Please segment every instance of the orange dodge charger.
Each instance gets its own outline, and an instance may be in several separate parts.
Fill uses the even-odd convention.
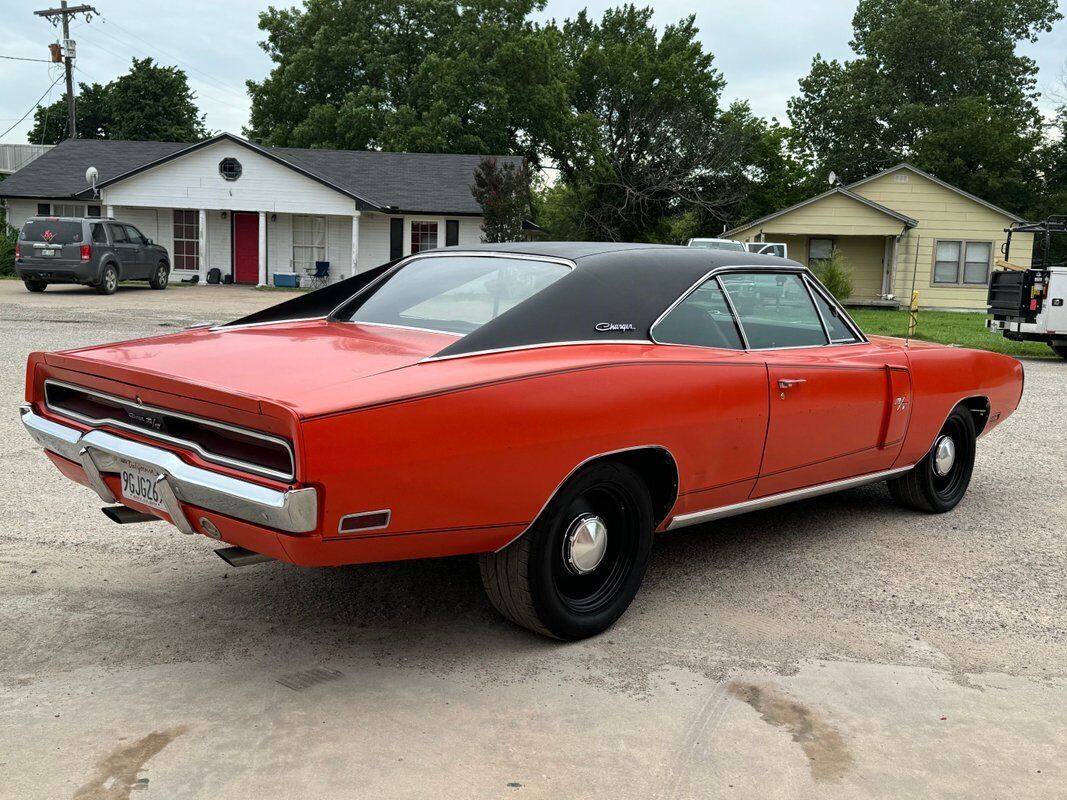
[[[590,243],[538,243],[439,249],[393,262],[231,323],[140,340],[29,356],[23,424],[63,474],[97,492],[116,523],[167,520],[183,532],[229,543],[219,554],[234,566],[275,559],[312,567],[479,553],[483,584],[493,604],[507,618],[538,633],[569,640],[598,634],[623,615],[642,582],[654,534],[867,483],[888,481],[893,498],[906,507],[939,514],[953,509],[968,489],[978,440],[1016,409],[1024,386],[1022,365],[999,354],[866,336],[803,265],[773,256],[666,246]]]

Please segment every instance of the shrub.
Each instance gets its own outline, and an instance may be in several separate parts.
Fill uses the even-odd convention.
[[[18,236],[18,230],[4,223],[0,223],[0,276],[13,276],[15,272],[14,256],[16,243]]]
[[[812,269],[815,275],[832,295],[840,301],[845,301],[852,295],[853,287],[853,271],[847,260],[838,250],[834,249],[829,259],[816,262]]]

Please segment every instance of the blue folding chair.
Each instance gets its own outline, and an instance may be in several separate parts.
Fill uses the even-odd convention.
[[[328,283],[330,262],[326,261],[316,261],[314,269],[309,268],[304,270],[308,277],[308,285],[314,289],[325,287]]]

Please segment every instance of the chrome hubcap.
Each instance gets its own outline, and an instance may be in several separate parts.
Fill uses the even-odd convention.
[[[935,443],[934,450],[934,471],[940,477],[945,477],[950,473],[954,465],[956,458],[956,447],[952,438],[947,435],[941,435]]]
[[[563,557],[568,570],[578,575],[585,575],[595,570],[603,560],[607,549],[607,528],[602,519],[594,514],[583,514],[573,521],[563,539]]]

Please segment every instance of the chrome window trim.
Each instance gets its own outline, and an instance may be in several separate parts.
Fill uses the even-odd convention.
[[[605,345],[638,344],[649,345],[657,343],[650,339],[600,339],[596,340],[574,340],[538,343],[505,347],[441,356],[428,356],[417,363],[426,363],[464,358],[485,355],[555,347],[587,345]]]
[[[573,271],[577,267],[573,260],[560,257],[498,251],[448,250],[438,249],[410,255],[400,260],[391,268],[349,297],[324,316],[328,320],[356,324],[367,324],[353,320],[339,319],[338,314],[346,307],[381,284],[398,271],[415,260],[424,259],[459,256],[497,258],[546,262],[560,264]],[[467,334],[458,334],[450,332],[454,335],[464,336]]]
[[[840,304],[820,288],[818,283],[808,268],[802,266],[736,265],[724,265],[712,269],[694,283],[655,320],[650,328],[650,339],[656,344],[664,346],[681,346],[698,347],[705,350],[718,349],[740,352],[732,348],[713,348],[700,345],[684,345],[667,342],[661,342],[655,338],[655,329],[672,310],[710,279],[715,278],[727,301],[733,315],[735,324],[741,334],[745,352],[770,352],[780,350],[807,349],[830,347],[851,346],[870,342]],[[718,279],[721,274],[741,272],[784,273],[799,275],[806,285],[809,280],[815,289],[832,305],[838,309],[849,328],[859,338],[855,342],[831,342],[827,332],[827,343],[820,345],[806,345],[760,348],[754,348],[750,346],[742,324],[729,294]],[[818,306],[814,309],[819,314]]]
[[[838,311],[839,316],[856,338],[856,341],[848,342],[836,342],[830,337],[828,326],[826,326],[828,339],[831,345],[845,345],[863,343],[869,343],[865,336],[835,297],[821,285],[813,275],[809,272],[804,274],[803,278],[808,285],[810,291],[819,295],[832,307]],[[816,309],[821,318],[822,314],[816,303]]]
[[[356,322],[351,321],[346,324],[365,326],[383,327],[395,329],[418,331],[429,333],[448,335],[457,339],[461,338],[465,335],[454,331],[448,331],[387,323],[358,321]]]
[[[291,444],[284,439],[248,429],[180,412],[145,404],[139,404],[128,399],[50,378],[45,380],[45,407],[56,415],[82,422],[95,428],[106,424],[177,446],[194,450],[205,460],[271,478],[288,481],[295,477],[295,455]],[[113,418],[94,418],[52,405],[48,398],[47,388],[52,385],[85,393],[124,406],[177,417],[210,427],[218,428],[283,446],[288,453],[292,469],[286,473],[212,453],[196,443],[166,434],[137,427]]]
[[[219,331],[242,330],[242,329],[263,327],[266,326],[318,321],[322,321],[327,317],[321,316],[289,319],[264,321],[260,322],[246,323],[238,325],[227,323],[212,324],[208,328],[211,332]],[[194,327],[187,330],[195,330],[201,328]]]

